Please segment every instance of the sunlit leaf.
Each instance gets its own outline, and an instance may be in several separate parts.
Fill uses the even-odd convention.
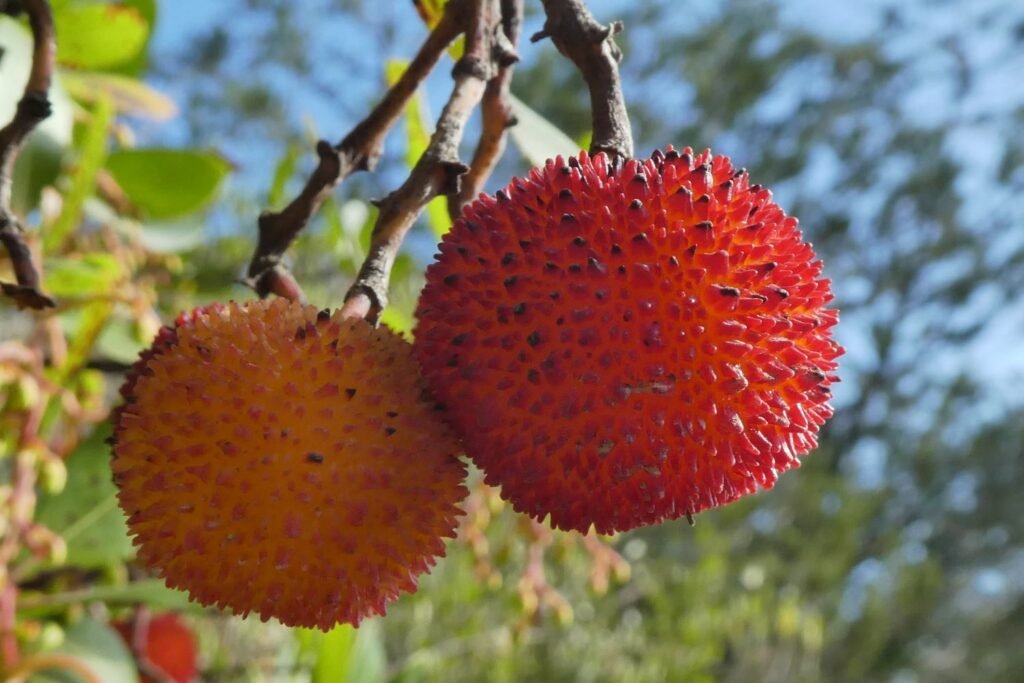
[[[148,344],[139,338],[136,325],[131,320],[120,318],[112,318],[103,329],[96,342],[95,351],[103,358],[129,364],[134,362],[138,359],[138,355]]]
[[[51,652],[61,654],[72,658],[88,669],[96,680],[106,683],[135,683],[139,680],[137,669],[130,651],[121,638],[108,624],[87,617],[75,623],[66,630],[63,642]],[[33,675],[31,680],[35,683],[79,683],[81,678],[65,670],[50,669]]]
[[[107,161],[107,168],[131,201],[143,210],[151,218],[162,219],[180,216],[202,209],[214,198],[221,183],[230,170],[230,164],[217,154],[210,152],[156,148],[121,150],[111,154]]]
[[[314,668],[312,674],[312,683],[334,683],[347,681],[350,659],[355,643],[357,631],[349,625],[343,625],[334,628],[323,636]]]
[[[414,167],[429,144],[431,135],[429,131],[429,117],[426,111],[426,103],[421,93],[409,99],[405,111],[406,137],[406,164],[410,169]],[[447,201],[445,197],[438,197],[429,202],[425,210],[426,219],[433,233],[440,239],[450,228],[452,223],[447,208]],[[394,85],[408,66],[408,62],[400,60],[389,60],[386,66],[386,77],[389,85]]]
[[[59,63],[85,69],[105,69],[125,63],[137,57],[147,41],[150,27],[141,13],[135,8],[110,4],[76,4],[55,7],[54,16],[57,33],[60,37],[57,56]]]
[[[301,154],[301,150],[298,145],[292,144],[286,150],[276,165],[272,182],[268,195],[267,204],[272,208],[277,209],[284,205],[286,185],[294,174]]]
[[[381,322],[407,339],[411,339],[411,334],[415,324],[415,319],[409,313],[394,306],[387,306],[381,315]]]
[[[105,441],[111,433],[110,425],[106,424],[93,432],[67,459],[67,483],[63,492],[55,496],[41,494],[38,502],[37,520],[64,538],[68,549],[67,564],[81,566],[96,566],[118,561],[131,557],[133,552],[124,519],[115,497],[115,486],[111,480],[110,461],[110,448]]]
[[[534,166],[541,166],[548,160],[560,155],[564,157],[575,156],[580,150],[578,144],[553,124],[516,97],[512,95],[510,101],[512,112],[519,122],[509,130],[513,141],[529,163]]]
[[[312,672],[312,683],[376,683],[385,680],[385,666],[386,662],[378,620],[365,621],[358,630],[348,625],[341,625],[324,634],[304,630],[299,637],[303,649],[316,651],[316,657]]]
[[[109,293],[121,278],[124,270],[116,257],[107,253],[90,253],[74,258],[52,258],[48,260],[45,275],[45,288],[55,296],[63,298],[82,298],[99,296]]]

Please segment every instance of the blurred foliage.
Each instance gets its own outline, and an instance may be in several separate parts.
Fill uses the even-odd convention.
[[[386,618],[321,635],[197,609],[135,566],[105,471],[107,418],[124,366],[178,310],[216,299],[249,297],[235,282],[251,253],[256,213],[288,201],[313,163],[311,140],[320,135],[337,140],[362,116],[425,33],[411,6],[405,13],[360,0],[225,0],[198,34],[177,40],[179,52],[156,51],[147,43],[159,18],[154,1],[117,3],[116,18],[95,28],[101,2],[54,2],[63,37],[56,114],[19,159],[16,195],[43,258],[47,289],[61,301],[56,315],[33,317],[0,305],[0,601],[18,609],[16,621],[0,623],[0,671],[54,655],[103,660],[103,681],[136,680],[130,654],[108,623],[140,611],[182,611],[199,637],[204,680],[421,681],[1016,681],[1024,663],[1024,497],[1024,407],[1019,400],[1024,272],[1024,89],[1016,76],[1024,65],[1024,7],[1013,0],[876,2],[859,9],[799,0],[590,2],[599,20],[625,19],[623,77],[639,149],[688,144],[729,153],[801,220],[836,284],[845,357],[835,417],[802,469],[784,477],[774,491],[683,521],[599,541],[547,530],[512,513],[493,492],[475,483],[459,540],[417,593],[394,604]],[[449,85],[443,64],[389,141],[379,173],[352,177],[295,245],[294,270],[315,305],[336,305],[364,256],[375,211],[367,201],[398,185]],[[580,78],[549,44],[524,45],[513,88],[521,103],[519,138],[534,143],[503,161],[490,185],[499,186],[539,154],[588,137],[588,98]],[[446,225],[431,211],[396,264],[388,323],[408,334],[425,262]],[[24,28],[0,18],[1,121],[9,117],[6,85],[26,62]],[[527,2],[527,36],[540,27],[539,4]]]

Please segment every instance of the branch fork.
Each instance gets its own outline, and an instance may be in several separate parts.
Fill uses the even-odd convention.
[[[259,241],[245,280],[262,298],[272,294],[303,301],[302,289],[281,262],[284,252],[338,184],[353,172],[375,169],[386,136],[423,80],[432,70],[449,44],[460,35],[466,36],[466,51],[453,67],[453,89],[428,146],[404,183],[377,203],[379,210],[368,254],[341,307],[343,316],[365,318],[375,325],[388,302],[388,284],[397,253],[405,237],[426,205],[436,196],[447,195],[449,213],[454,220],[481,191],[505,149],[507,129],[516,123],[511,111],[509,88],[523,13],[523,0],[449,0],[439,21],[404,74],[366,118],[335,147],[321,140],[317,148],[320,163],[298,196],[281,212],[265,212],[259,218]],[[615,167],[633,155],[632,138],[617,65],[622,56],[612,37],[623,28],[619,21],[603,26],[595,20],[582,0],[542,0],[547,16],[544,29],[532,39],[551,38],[557,48],[577,65],[590,89],[593,120],[592,154],[604,152]],[[469,166],[460,161],[459,150],[467,120],[477,106],[482,108],[482,131]]]

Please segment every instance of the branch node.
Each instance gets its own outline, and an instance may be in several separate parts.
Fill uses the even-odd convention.
[[[537,43],[543,40],[551,37],[552,33],[545,28],[538,31],[531,35],[530,40],[531,43]]]
[[[37,123],[42,121],[51,115],[52,111],[52,107],[46,92],[33,90],[26,92],[17,105],[17,111],[16,115],[30,119]]]
[[[484,61],[474,56],[467,53],[456,62],[452,70],[452,76],[455,80],[466,77],[470,77],[485,81],[489,80],[491,71],[488,64]]]

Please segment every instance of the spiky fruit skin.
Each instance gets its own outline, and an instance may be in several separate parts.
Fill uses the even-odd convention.
[[[344,321],[308,306],[278,301],[213,306],[181,316],[174,327],[164,329],[127,378],[123,391],[127,403],[116,413],[112,469],[140,560],[199,602],[277,619],[288,625],[329,628],[340,622],[358,624],[365,616],[384,613],[386,604],[403,592],[415,590],[418,575],[428,570],[445,550],[443,539],[453,537],[466,469],[456,458],[460,448],[426,394],[408,343],[385,328],[375,330],[363,321]]]
[[[552,161],[492,196],[482,196],[468,207],[441,243],[438,258],[428,269],[418,309],[414,353],[471,457],[514,508],[563,529],[608,533],[701,512],[774,484],[779,473],[799,465],[799,457],[816,446],[818,428],[831,414],[829,388],[841,349],[830,336],[838,314],[825,306],[833,297],[810,245],[802,241],[796,219],[784,215],[768,190],[750,185],[746,171],[735,171],[727,157],[669,150],[644,161],[629,160],[619,172],[609,171],[604,155]]]
[[[190,628],[175,614],[167,613],[154,616],[147,620],[142,653],[135,653],[144,657],[146,667],[156,667],[164,676],[160,683],[170,680],[174,683],[192,683],[198,679],[198,649],[195,636]],[[113,625],[130,648],[135,648],[135,631],[136,625],[132,619],[117,621]],[[152,677],[143,672],[140,679],[143,683],[159,683]]]

